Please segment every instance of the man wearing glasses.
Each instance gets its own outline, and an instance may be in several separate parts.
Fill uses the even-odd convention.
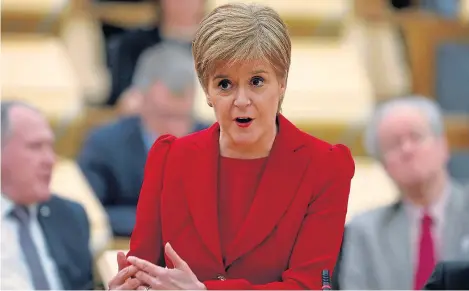
[[[347,227],[347,235],[345,239],[339,277],[341,289],[381,290],[386,289],[406,289],[421,290],[430,276],[437,262],[441,260],[469,259],[469,195],[449,175],[447,169],[449,151],[444,129],[443,118],[438,106],[429,99],[417,96],[390,100],[378,107],[366,131],[365,142],[370,155],[380,161],[387,173],[400,189],[400,199],[396,203],[364,213],[354,218]]]

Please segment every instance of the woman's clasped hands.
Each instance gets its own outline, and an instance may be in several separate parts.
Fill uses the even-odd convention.
[[[135,257],[130,257],[126,258],[125,254],[121,252],[117,255],[119,270],[118,274],[109,282],[109,290],[196,290],[206,290],[205,285],[199,281],[188,265],[175,251],[168,242],[165,246],[165,253],[171,261],[174,268],[167,268],[161,267],[142,259]]]

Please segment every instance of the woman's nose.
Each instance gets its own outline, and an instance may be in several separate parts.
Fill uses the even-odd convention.
[[[237,91],[234,102],[235,106],[240,107],[244,107],[250,105],[250,99],[245,89],[241,88]]]

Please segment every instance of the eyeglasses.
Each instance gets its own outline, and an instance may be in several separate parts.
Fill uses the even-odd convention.
[[[411,133],[389,141],[382,146],[382,151],[384,156],[388,157],[393,156],[400,154],[405,150],[409,148],[418,148],[426,143],[431,140],[432,135],[428,132],[411,132]]]

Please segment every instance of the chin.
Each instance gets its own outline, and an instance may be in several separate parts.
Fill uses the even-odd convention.
[[[408,187],[416,186],[421,184],[426,181],[425,180],[423,176],[414,174],[410,174],[405,177],[403,177],[400,179],[400,183]]]
[[[246,134],[242,135],[237,135],[233,137],[234,144],[246,146],[248,145],[255,144],[258,139],[255,136],[251,135]]]

